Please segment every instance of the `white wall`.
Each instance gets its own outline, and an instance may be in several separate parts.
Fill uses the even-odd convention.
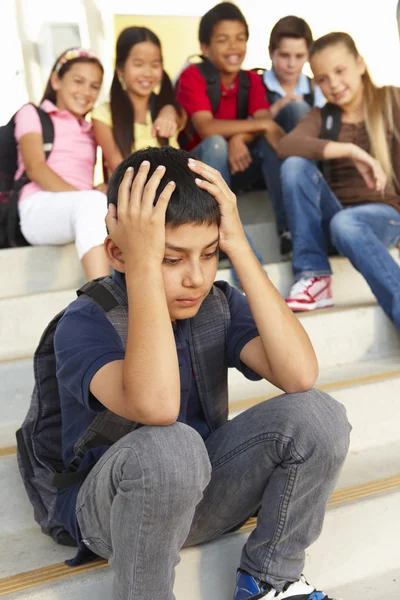
[[[24,103],[28,100],[28,94],[26,88],[24,66],[20,41],[18,35],[17,22],[14,3],[10,0],[0,0],[0,9],[1,13],[0,24],[0,54],[1,58],[0,65],[1,89],[0,116],[0,125],[6,122],[20,105]]]
[[[106,94],[111,76],[114,38],[113,18],[115,14],[182,15],[200,16],[215,4],[215,0],[198,0],[192,3],[185,0],[147,0],[141,3],[130,0],[14,0],[0,0],[0,51],[3,58],[0,62],[0,75],[2,83],[2,90],[9,89],[11,93],[2,94],[0,106],[0,123],[4,122],[27,98],[38,102],[48,75],[38,64],[37,48],[44,25],[53,22],[74,22],[79,24],[83,46],[90,46],[99,53],[106,66],[106,78],[102,95]],[[274,23],[282,16],[293,14],[304,17],[310,24],[316,37],[333,30],[347,30],[355,39],[360,51],[365,57],[375,81],[380,85],[388,83],[400,85],[400,47],[396,19],[397,0],[338,0],[330,3],[319,0],[286,0],[282,1],[236,0],[248,20],[250,28],[250,37],[245,67],[269,65],[267,48],[270,31]],[[23,51],[24,64],[21,57],[21,47]],[[14,5],[17,10],[17,20]]]
[[[309,22],[315,38],[334,30],[346,31],[353,36],[370,69],[375,81],[380,85],[389,83],[400,86],[400,45],[396,19],[397,0],[334,0],[330,3],[319,0],[236,0],[236,4],[240,7],[249,23],[250,37],[245,67],[249,67],[269,65],[268,52],[268,41],[271,28],[279,18],[291,14],[302,17]],[[97,0],[98,6],[110,24],[113,14],[184,15],[201,16],[214,5],[217,1],[199,0],[190,3],[183,0],[151,0],[141,3],[130,0]]]

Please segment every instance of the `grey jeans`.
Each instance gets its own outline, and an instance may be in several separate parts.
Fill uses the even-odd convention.
[[[257,405],[229,421],[204,441],[195,430],[182,423],[164,427],[146,426],[127,435],[112,446],[95,466],[83,484],[77,500],[77,516],[83,539],[94,552],[107,559],[114,570],[114,600],[173,600],[174,573],[181,548],[210,540],[238,526],[258,511],[257,526],[248,539],[242,553],[241,568],[282,590],[284,582],[297,580],[303,569],[306,549],[320,534],[327,504],[348,450],[350,428],[344,407],[328,395],[317,390],[301,393],[285,394]]]

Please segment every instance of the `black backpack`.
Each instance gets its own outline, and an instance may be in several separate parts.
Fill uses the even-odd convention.
[[[61,411],[56,368],[56,359],[54,349],[54,338],[57,325],[66,310],[62,310],[50,322],[43,333],[34,355],[33,361],[35,384],[28,412],[20,429],[16,432],[18,465],[25,488],[34,510],[34,517],[44,533],[50,535],[57,543],[68,546],[76,546],[77,544],[57,519],[56,508],[57,490],[69,485],[82,482],[93,465],[79,471],[78,466],[72,465],[66,471],[62,458]],[[112,315],[123,306],[117,292],[113,293],[102,284],[108,277],[85,284],[77,293],[78,297],[84,294],[102,309],[113,325]]]
[[[189,58],[189,62],[194,58],[200,58],[202,62],[195,63],[195,65],[205,80],[207,88],[207,94],[211,104],[213,116],[216,112],[221,101],[221,85],[219,72],[208,59],[201,55],[194,55]],[[242,69],[239,73],[239,83],[237,109],[237,113],[236,118],[242,120],[248,118],[248,103],[250,84],[250,80],[247,72]],[[186,148],[195,133],[195,129],[189,121],[186,127],[179,137],[179,142],[182,147]]]
[[[258,67],[251,70],[259,75],[264,86],[266,91],[266,98],[270,105],[274,104],[277,100],[275,96],[275,92],[269,90],[265,84],[263,77],[264,73],[267,69]],[[313,79],[307,76],[309,83],[311,91],[303,96],[304,100],[310,107],[314,106],[315,95]]]
[[[16,182],[14,179],[18,164],[17,159],[17,144],[14,133],[15,131],[15,114],[5,126],[0,127],[0,248],[23,246],[28,244],[21,232],[19,224],[18,201],[19,193],[23,186],[30,182],[25,171]],[[52,148],[54,137],[54,131],[53,124],[49,115],[41,109],[35,106],[39,116],[41,123],[43,135],[44,149],[47,160]]]
[[[319,138],[333,141],[338,141],[341,125],[342,113],[342,109],[336,105],[327,102],[321,109],[322,124]],[[331,168],[331,161],[320,161],[319,167],[325,178],[329,184]]]

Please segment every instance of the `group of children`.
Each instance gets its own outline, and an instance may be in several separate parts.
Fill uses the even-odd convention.
[[[81,470],[86,475],[57,494],[57,518],[80,548],[79,561],[90,551],[109,560],[115,571],[114,599],[172,600],[175,568],[181,548],[216,538],[257,514],[257,525],[243,549],[234,599],[328,600],[328,596],[307,583],[302,574],[306,549],[319,535],[328,501],[348,449],[350,427],[343,407],[325,393],[312,389],[319,372],[310,339],[292,312],[332,305],[328,248],[330,241],[364,275],[386,313],[400,329],[400,269],[386,249],[400,240],[399,153],[400,107],[396,88],[376,89],[351,38],[345,33],[328,34],[313,43],[309,26],[297,17],[284,17],[273,29],[270,42],[271,71],[241,71],[249,33],[245,18],[236,6],[224,1],[201,18],[199,36],[203,60],[186,68],[179,76],[175,91],[163,67],[161,45],[156,35],[146,28],[132,27],[122,32],[117,42],[116,67],[108,103],[92,110],[92,126],[84,119],[96,103],[103,72],[99,59],[77,48],[57,59],[41,106],[53,119],[56,139],[49,160],[45,162],[39,123],[31,106],[24,107],[15,118],[21,165],[31,179],[20,198],[21,228],[28,242],[57,244],[75,240],[88,280],[114,273],[100,282],[117,303],[120,317],[112,319],[113,302],[107,310],[87,291],[69,306],[57,327],[54,344],[62,419],[63,458],[66,472]],[[261,174],[271,196],[285,253],[291,240],[294,273],[298,280],[286,301],[280,297],[261,267],[244,232],[232,190],[252,184]],[[227,367],[235,367],[250,379],[268,379],[285,393],[228,420]],[[342,110],[338,141],[320,139],[324,98]],[[222,282],[215,283],[219,248],[229,257],[245,294]],[[108,181],[108,204],[102,188],[92,190],[96,141],[102,147]],[[109,414],[122,437],[101,434],[96,445],[90,435]],[[309,55],[315,81],[301,74]],[[329,160],[330,169],[325,178],[319,166]]]
[[[200,61],[182,70],[174,87],[164,69],[160,39],[146,27],[125,28],[117,40],[115,71],[108,102],[94,109],[104,72],[98,57],[82,49],[67,50],[55,63],[41,105],[54,122],[55,138],[49,160],[45,159],[39,118],[32,106],[25,106],[16,114],[16,134],[19,150],[18,178],[24,170],[32,181],[21,190],[19,206],[21,230],[30,244],[63,244],[74,240],[88,280],[108,274],[109,268],[102,246],[105,235],[106,183],[92,190],[96,145],[101,146],[108,177],[132,151],[166,145],[187,149],[191,155],[217,169],[233,191],[245,190],[261,184],[269,190],[283,255],[292,255],[294,275],[297,281],[286,300],[295,312],[333,306],[328,255],[331,244],[363,274],[384,310],[400,329],[399,268],[386,249],[399,241],[397,154],[398,91],[394,88],[376,88],[350,36],[343,34],[325,36],[313,44],[311,29],[303,19],[291,16],[280,19],[271,31],[269,46],[272,69],[241,70],[249,34],[247,23],[239,8],[225,1],[204,14],[199,27]],[[327,101],[340,109],[340,132],[336,141],[321,140],[321,108]],[[310,57],[314,81],[301,72]],[[321,161],[330,165],[329,171],[320,168]],[[260,263],[263,259],[248,239]],[[233,269],[234,283],[242,285]],[[91,112],[91,125],[84,117]]]

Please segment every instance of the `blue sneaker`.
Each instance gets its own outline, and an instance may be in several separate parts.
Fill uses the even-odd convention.
[[[335,600],[329,597],[324,593],[316,590],[313,586],[309,585],[302,575],[298,581],[286,584],[281,592],[277,592],[272,586],[254,577],[242,570],[238,568],[234,600],[257,600],[261,599],[268,600]]]

